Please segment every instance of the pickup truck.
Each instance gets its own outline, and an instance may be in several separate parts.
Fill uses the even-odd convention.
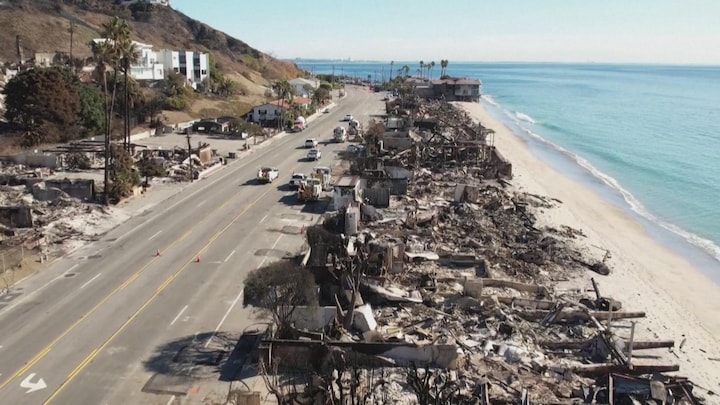
[[[290,189],[296,189],[300,188],[300,186],[306,182],[307,178],[308,177],[304,174],[300,173],[295,173],[297,174],[293,174],[289,182],[289,185]]]
[[[322,155],[321,151],[320,151],[316,149],[312,149],[308,152],[307,156],[307,160],[310,161],[315,161],[320,160]]]
[[[279,177],[279,170],[276,168],[268,167],[264,167],[259,170],[257,174],[257,178],[258,182],[263,183],[270,183]]]

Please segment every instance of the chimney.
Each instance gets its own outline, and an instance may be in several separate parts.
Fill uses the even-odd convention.
[[[24,64],[24,58],[20,35],[16,35],[16,54],[20,65]]]

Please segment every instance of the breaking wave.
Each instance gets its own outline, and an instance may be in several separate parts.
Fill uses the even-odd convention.
[[[515,116],[518,120],[527,122],[532,124],[536,124],[536,122],[533,118],[528,115],[521,112],[515,112]]]

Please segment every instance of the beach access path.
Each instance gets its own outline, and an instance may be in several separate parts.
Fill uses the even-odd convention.
[[[526,143],[493,115],[480,103],[454,103],[488,128],[495,130],[494,145],[512,163],[513,175],[512,183],[518,190],[558,199],[562,202],[558,207],[547,209],[537,213],[540,225],[557,227],[563,225],[582,230],[587,237],[576,239],[581,246],[601,260],[604,253],[596,247],[609,250],[612,256],[607,263],[613,271],[608,277],[589,272],[559,288],[591,288],[590,277],[595,278],[603,295],[622,301],[624,309],[646,311],[648,316],[636,325],[636,338],[675,339],[676,347],[662,354],[666,362],[680,364],[680,375],[687,376],[700,387],[716,391],[720,383],[720,361],[710,359],[720,358],[720,287],[683,258],[670,251],[656,241],[647,233],[642,224],[620,208],[606,201],[591,189],[558,172],[533,154]]]

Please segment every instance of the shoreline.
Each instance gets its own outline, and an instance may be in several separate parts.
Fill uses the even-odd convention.
[[[488,113],[505,125],[525,144],[536,157],[543,161],[556,171],[591,189],[604,200],[621,209],[636,221],[643,225],[647,233],[666,249],[674,252],[716,283],[720,288],[720,250],[714,241],[696,231],[690,230],[665,220],[652,213],[613,177],[601,171],[583,158],[523,126],[522,119],[510,116],[508,111],[494,101],[483,97],[481,103]]]
[[[588,272],[581,273],[562,287],[587,289],[590,285],[590,278],[594,276],[603,294],[620,300],[628,310],[647,311],[647,317],[639,322],[636,334],[639,338],[674,339],[677,345],[671,352],[657,353],[664,361],[681,365],[679,375],[688,376],[701,387],[712,390],[720,384],[720,362],[708,359],[720,357],[720,318],[715,314],[720,313],[720,287],[692,263],[661,244],[648,233],[642,223],[619,207],[605,200],[595,191],[553,168],[533,153],[525,141],[491,113],[480,103],[453,103],[469,113],[473,119],[496,131],[494,142],[496,147],[513,164],[513,178],[510,183],[517,189],[563,201],[558,206],[537,213],[540,225],[553,226],[566,225],[583,231],[586,236],[574,242],[592,256],[601,259],[604,253],[600,248],[609,250],[613,256],[607,262],[613,272],[607,277]]]

